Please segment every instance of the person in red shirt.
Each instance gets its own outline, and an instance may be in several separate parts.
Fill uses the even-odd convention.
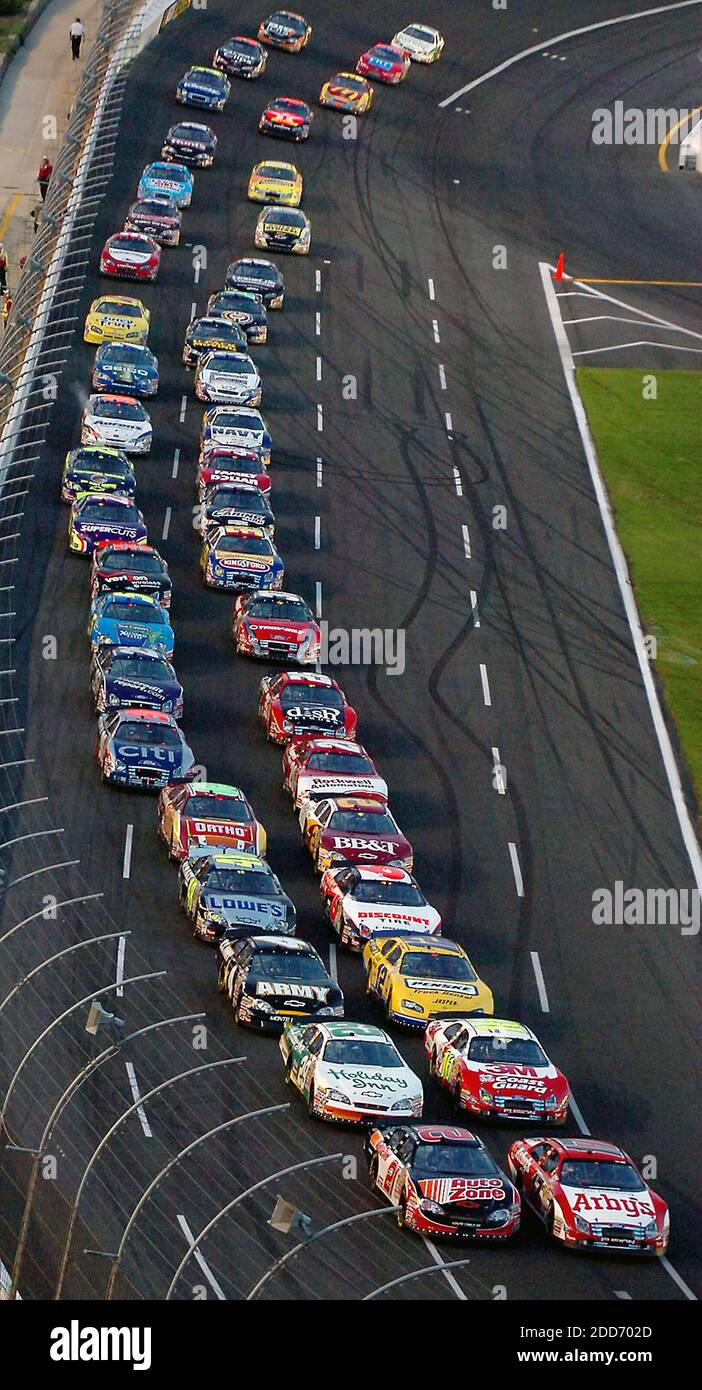
[[[54,168],[46,155],[39,167],[37,178],[42,202],[45,201],[48,185]]]

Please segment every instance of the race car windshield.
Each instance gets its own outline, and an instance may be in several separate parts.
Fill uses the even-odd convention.
[[[370,759],[359,754],[353,753],[348,754],[319,752],[310,755],[305,765],[305,771],[322,771],[332,774],[359,774],[374,775],[374,769]]]
[[[146,253],[150,253],[151,248],[146,240],[141,238],[121,237],[113,237],[110,241],[109,245],[111,252],[128,252],[133,251]]]
[[[192,341],[229,341],[239,344],[242,340],[240,332],[235,325],[218,322],[210,322],[199,320],[190,331],[189,335]]]
[[[404,1064],[402,1059],[392,1046],[384,1042],[363,1040],[329,1040],[322,1056],[325,1062],[340,1065],[369,1066],[397,1069],[403,1068]]]
[[[188,171],[171,164],[155,164],[150,167],[145,176],[148,177],[157,177],[169,182],[182,183],[189,183],[189,176]]]
[[[159,747],[181,748],[181,738],[177,730],[169,726],[158,723],[125,721],[119,726],[116,736],[120,742],[124,741],[141,744],[148,744]]]
[[[366,85],[363,79],[360,79],[350,74],[343,74],[339,73],[330,81],[332,86],[338,85],[358,91],[362,92],[366,92]]]
[[[201,70],[195,70],[186,74],[186,81],[193,82],[209,88],[213,90],[221,90],[223,86],[222,78],[214,73]]]
[[[206,144],[211,139],[210,135],[201,130],[189,125],[178,125],[171,130],[170,135],[170,139],[180,140],[191,143]]]
[[[567,1159],[562,1162],[559,1176],[562,1183],[581,1188],[600,1188],[627,1191],[642,1191],[644,1184],[636,1171],[630,1164],[604,1160],[575,1160]]]
[[[335,831],[396,835],[396,828],[390,815],[379,813],[360,811],[337,811],[333,813],[329,823],[329,828]]]
[[[145,677],[149,680],[158,681],[173,681],[173,672],[166,662],[147,657],[131,656],[133,657],[120,657],[112,661],[109,668],[110,676],[119,678],[128,677]]]
[[[253,280],[266,285],[272,285],[277,283],[277,278],[272,267],[256,264],[252,262],[240,262],[233,266],[230,272],[232,276],[243,275],[247,279]]]
[[[404,958],[401,972],[409,977],[425,979],[456,981],[473,981],[477,978],[468,961],[465,957],[444,955],[439,958],[428,953],[412,952]]]
[[[215,426],[227,429],[234,429],[246,432],[258,433],[261,429],[261,419],[255,414],[239,411],[235,412],[231,411],[219,414],[215,422]]]
[[[142,318],[142,311],[138,306],[130,304],[118,303],[108,300],[104,300],[97,307],[96,312],[102,314],[107,314],[118,317],[133,318]]]
[[[511,1063],[532,1066],[544,1066],[548,1064],[547,1059],[540,1046],[536,1041],[527,1039],[510,1039],[495,1037],[479,1037],[472,1040],[467,1054],[470,1060],[486,1063]]]
[[[305,227],[306,223],[304,214],[294,211],[285,211],[277,208],[266,217],[266,224],[269,226],[274,226],[288,227],[294,230],[298,230]]]
[[[306,114],[307,109],[304,103],[299,103],[291,99],[279,98],[274,101],[271,105],[271,109],[280,112],[296,115],[301,117]]]
[[[121,344],[112,344],[102,356],[101,361],[112,364],[125,365],[150,366],[152,362],[151,354],[146,352],[137,345]]]
[[[116,501],[105,501],[97,500],[89,501],[80,507],[80,519],[84,521],[95,521],[105,524],[112,522],[136,525],[139,519],[136,508],[122,505]]]
[[[100,568],[106,572],[125,572],[150,576],[159,576],[163,574],[163,566],[156,555],[146,555],[126,557],[118,552],[114,552],[104,556],[100,561]]]
[[[252,823],[253,817],[249,807],[242,799],[224,796],[211,796],[195,795],[189,799],[185,808],[185,813],[188,818],[218,820],[229,820],[239,823]]]
[[[431,1143],[418,1146],[412,1167],[413,1177],[421,1180],[440,1175],[478,1177],[489,1175],[493,1176],[499,1171],[491,1157],[486,1151],[470,1145],[451,1145],[443,1143]]]
[[[398,53],[391,48],[378,45],[372,51],[373,56],[375,57],[387,59],[393,62],[398,60]]]
[[[328,977],[321,963],[311,956],[290,952],[265,952],[262,956],[252,959],[249,977],[255,980],[268,980],[283,981],[287,983],[305,983],[328,984]]]
[[[291,31],[296,35],[300,36],[304,34],[305,30],[305,24],[302,20],[287,12],[276,12],[270,17],[269,24],[277,24]]]
[[[159,611],[148,604],[134,604],[124,600],[113,600],[104,607],[103,616],[112,620],[137,623],[141,626],[162,625],[163,619]]]
[[[214,371],[225,375],[254,377],[255,369],[239,355],[234,356],[225,352],[213,352],[206,366],[206,370]]]
[[[79,460],[73,465],[73,469],[83,473],[98,473],[103,476],[116,477],[122,479],[126,479],[133,476],[130,467],[122,460],[108,457],[94,460],[88,459]]]
[[[265,597],[255,599],[247,608],[246,613],[248,617],[256,619],[277,619],[287,621],[309,621],[311,616],[309,610],[303,601],[284,598]]]
[[[208,498],[208,506],[215,508],[236,508],[242,510],[250,511],[263,515],[268,511],[267,503],[258,491],[230,488],[218,487]]]
[[[280,701],[283,712],[299,705],[307,706],[311,705],[328,709],[333,709],[343,714],[343,703],[340,693],[332,688],[326,687],[312,687],[291,682],[283,688],[280,697]]]
[[[217,543],[217,551],[226,554],[237,554],[259,556],[270,556],[271,552],[270,546],[265,537],[250,537],[224,536]]]
[[[208,875],[205,887],[207,891],[245,894],[248,897],[255,895],[270,897],[277,892],[270,876],[262,872],[254,870],[240,870],[233,868],[213,868]]]
[[[134,211],[137,214],[152,216],[174,216],[174,209],[168,200],[155,200],[143,200],[136,204]]]
[[[91,408],[90,413],[97,418],[105,418],[135,421],[143,421],[147,418],[144,409],[138,403],[125,400],[96,401]]]
[[[432,36],[429,31],[418,26],[410,25],[403,31],[406,36],[414,38],[421,41],[431,41]]]
[[[424,905],[426,901],[418,887],[414,884],[399,882],[395,883],[361,880],[353,891],[353,897],[356,902],[394,905],[408,907],[419,907]]]
[[[280,166],[266,165],[262,165],[258,171],[259,176],[277,181],[288,182],[294,182],[297,176],[293,170]]]
[[[224,46],[224,50],[228,53],[236,53],[248,56],[254,56],[258,50],[258,45],[255,40],[237,39],[230,39]]]

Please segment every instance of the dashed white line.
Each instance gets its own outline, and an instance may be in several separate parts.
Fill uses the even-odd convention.
[[[438,320],[434,319],[432,323],[433,334],[434,342],[438,344],[441,341],[439,331]]]
[[[518,897],[524,897],[524,890],[523,879],[516,844],[513,842],[509,842],[508,846],[515,882],[516,889]]]
[[[194,282],[196,285],[199,284],[200,272],[200,261],[198,256],[194,264]]]
[[[172,512],[171,506],[167,506],[165,514],[162,532],[162,539],[166,540],[168,537]]]
[[[321,336],[321,315],[320,311],[316,311],[315,318],[315,332],[317,336]]]
[[[314,546],[315,550],[319,551],[321,542],[321,517],[318,515],[315,516]]]
[[[435,1246],[427,1237],[423,1237],[425,1245],[435,1262],[441,1269],[447,1282],[459,1300],[467,1302],[467,1298],[451,1271],[445,1268],[445,1262],[442,1256]]]
[[[117,959],[116,968],[116,982],[117,986],[116,993],[118,996],[122,996],[124,992],[123,986],[126,948],[126,936],[121,936],[118,941]]]
[[[123,879],[129,879],[131,868],[131,861],[133,837],[133,824],[129,823],[126,828],[123,862]]]
[[[321,272],[318,268],[315,272],[315,286],[316,292],[321,292]]]
[[[224,1293],[201,1252],[198,1248],[194,1253],[194,1257],[218,1300],[227,1301]],[[177,1220],[186,1238],[189,1248],[193,1243],[195,1236],[186,1219],[183,1215],[178,1215]]]
[[[531,951],[530,956],[536,983],[539,1000],[541,1008],[544,1013],[550,1013],[550,1007],[543,973],[538,952],[536,951]]]
[[[322,586],[321,581],[317,580],[315,588],[316,598],[316,615],[317,619],[320,619],[322,614]]]
[[[506,795],[506,790],[503,765],[500,758],[499,749],[495,746],[492,747],[493,769],[493,777],[495,788],[500,795]]]
[[[615,1290],[615,1294],[618,1299],[623,1300],[631,1301],[631,1295],[627,1292],[623,1290]]]
[[[570,1088],[569,1089],[569,1099],[570,1109],[575,1119],[582,1134],[590,1136],[591,1132],[588,1127],[581,1111]]]
[[[489,685],[487,669],[486,665],[481,663],[480,666],[480,672],[482,687],[484,702],[487,707],[491,706],[491,694]]]
[[[196,318],[197,308],[197,304],[195,300],[191,304],[191,319]]]
[[[444,364],[439,364],[438,370],[439,374],[440,386],[442,390],[447,390],[447,384],[446,373]]]
[[[180,448],[176,447],[174,450],[174,454],[172,472],[172,478],[174,479],[178,476],[178,472],[180,457]]]
[[[319,382],[322,378],[322,359],[320,355],[317,355],[316,360],[316,380]]]
[[[470,560],[472,553],[468,526],[464,523],[462,526],[462,533],[465,557]]]
[[[445,420],[446,428],[449,433],[452,431],[453,427],[452,421],[452,417],[451,413],[447,411],[445,414]]]
[[[697,1297],[674,1268],[666,1256],[660,1257],[660,1263],[686,1298],[690,1301],[698,1301]]]
[[[338,984],[338,973],[337,950],[336,943],[331,943],[329,949],[329,973],[335,984]]]
[[[428,289],[429,299],[434,302],[435,299],[435,288],[434,281],[431,277],[428,280]]]
[[[182,395],[181,402],[179,418],[180,422],[183,423],[185,419],[187,409],[187,405],[188,399],[186,395]]]
[[[460,473],[458,468],[454,466],[453,473],[454,483],[456,492],[459,497],[463,496],[462,483]]]
[[[129,1061],[125,1063],[134,1102],[139,1102],[141,1098],[135,1071],[133,1063]],[[147,1138],[153,1137],[143,1105],[139,1105],[136,1112],[139,1118],[144,1133]]]
[[[319,432],[323,431],[323,408],[321,403],[317,403],[317,428]]]
[[[316,462],[316,484],[319,489],[323,486],[323,461],[321,457],[317,457]]]
[[[471,589],[470,594],[471,605],[474,618],[474,625],[476,628],[480,627],[480,619],[478,613],[478,605],[477,592]]]

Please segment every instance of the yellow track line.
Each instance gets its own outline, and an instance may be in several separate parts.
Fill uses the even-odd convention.
[[[8,228],[10,220],[19,201],[22,195],[18,192],[13,195],[0,221],[0,242],[3,240]]]
[[[659,166],[663,172],[669,172],[667,161],[667,152],[672,136],[684,125],[689,121],[690,115],[702,111],[702,107],[698,106],[693,108],[691,112],[676,123],[668,133],[659,147],[658,156]]]

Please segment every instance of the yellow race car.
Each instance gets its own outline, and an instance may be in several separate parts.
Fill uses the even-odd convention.
[[[93,301],[86,317],[84,332],[84,342],[96,344],[115,341],[124,341],[145,345],[148,336],[150,320],[150,312],[139,299],[114,295],[99,297]]]
[[[450,1015],[493,1014],[494,1004],[491,990],[478,976],[461,945],[444,938],[435,938],[429,941],[423,936],[377,934],[367,943],[363,952],[363,962],[367,975],[367,992],[383,1001],[389,1021],[415,1028],[424,1028],[434,1018]]]
[[[346,72],[340,72],[324,83],[319,96],[319,105],[349,113],[362,114],[369,110],[373,98],[373,90],[369,82],[357,74]]]
[[[301,201],[304,179],[294,164],[279,161],[267,160],[254,165],[250,176],[247,195],[249,200],[292,207],[298,207]]]
[[[283,209],[266,205],[261,212],[255,228],[254,243],[258,249],[304,255],[309,254],[311,235],[311,223],[301,208]]]

